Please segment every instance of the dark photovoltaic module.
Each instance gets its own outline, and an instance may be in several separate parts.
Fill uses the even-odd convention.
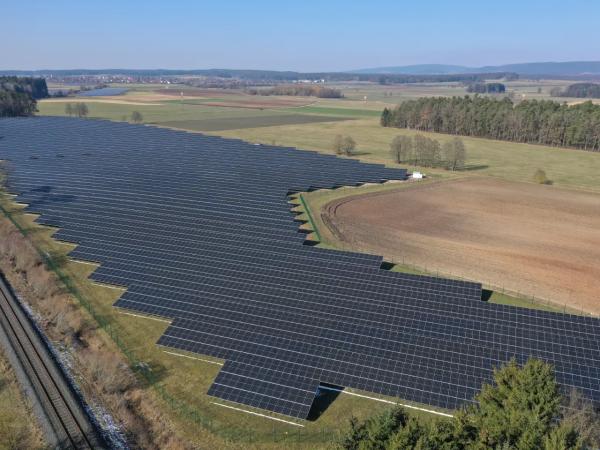
[[[289,195],[300,191],[405,179],[406,171],[291,148],[255,145],[240,141],[151,127],[101,121],[57,118],[0,119],[0,158],[10,160],[9,191],[18,194],[16,200],[27,204],[27,211],[40,214],[37,222],[61,228],[54,237],[78,244],[71,257],[102,264],[90,277],[99,282],[127,287],[116,307],[173,319],[159,345],[224,359],[225,363],[208,393],[213,396],[299,418],[306,418],[320,383],[344,386],[450,409],[471,401],[484,382],[492,380],[492,369],[514,358],[521,363],[534,356],[554,364],[558,381],[565,387],[575,387],[591,400],[600,401],[600,319],[492,304],[481,301],[481,286],[475,283],[382,271],[382,257],[308,247],[291,210]]]

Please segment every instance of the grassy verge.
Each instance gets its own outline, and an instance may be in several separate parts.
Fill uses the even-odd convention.
[[[11,449],[23,449],[44,448],[45,445],[43,435],[28,399],[24,397],[16,378],[16,376],[9,363],[4,353],[3,348],[0,348],[0,448]]]

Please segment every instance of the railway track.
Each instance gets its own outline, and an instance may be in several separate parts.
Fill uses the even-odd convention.
[[[50,350],[33,325],[3,276],[0,273],[0,324],[8,337],[8,341],[22,366],[23,371],[26,375],[56,437],[56,447],[62,449],[104,449],[108,447],[98,432],[96,427],[87,414],[79,398],[67,380],[64,373],[51,355]]]

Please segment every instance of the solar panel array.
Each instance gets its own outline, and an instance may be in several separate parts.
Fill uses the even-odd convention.
[[[484,381],[491,381],[493,368],[513,358],[522,363],[532,355],[553,363],[560,383],[580,389],[585,396],[600,402],[600,323],[598,319],[482,303],[480,284],[381,271],[381,257],[307,247],[290,210],[289,193],[320,187],[330,187],[405,178],[405,171],[290,148],[253,145],[239,141],[156,128],[109,122],[59,118],[3,119],[0,123],[0,157],[12,160],[9,187],[30,212],[40,213],[39,223],[61,227],[55,237],[80,244],[71,254],[75,258],[102,263],[91,279],[128,287],[115,306],[174,319],[158,344],[226,360],[208,393],[220,398],[300,418],[306,418],[320,382],[350,387],[445,408],[453,408],[472,400]]]
[[[122,95],[129,90],[126,88],[113,88],[107,87],[109,88],[103,88],[93,89],[86,91],[81,92],[77,95],[88,97],[92,97],[111,96]]]

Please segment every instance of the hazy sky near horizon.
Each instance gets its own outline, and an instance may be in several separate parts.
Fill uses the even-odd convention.
[[[344,1],[332,0],[291,2],[266,0],[240,1],[125,0],[117,1],[34,0],[22,2],[0,0],[0,8],[3,18],[0,30],[0,69],[137,68],[175,68],[180,69],[235,68],[310,71],[332,71],[384,66],[435,63],[476,66],[539,61],[600,60],[600,0],[572,0],[568,1],[508,0],[499,3],[455,0],[417,1]]]

